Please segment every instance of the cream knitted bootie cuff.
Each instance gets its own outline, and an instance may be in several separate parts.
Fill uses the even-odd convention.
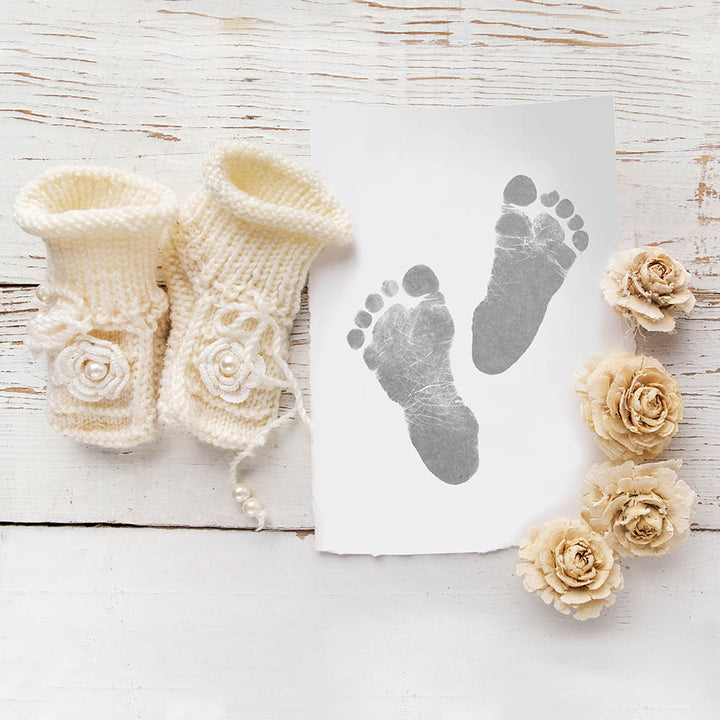
[[[171,332],[161,386],[160,413],[164,421],[181,424],[198,437],[219,447],[237,450],[244,456],[263,443],[276,422],[280,395],[284,388],[296,396],[297,406],[303,413],[299,387],[287,365],[290,331],[310,263],[322,248],[345,243],[351,238],[351,221],[340,205],[311,173],[274,154],[243,143],[227,143],[214,150],[206,167],[204,186],[182,211],[179,225],[170,236],[163,258],[171,301]]]
[[[49,361],[48,402],[51,423],[59,432],[82,441],[104,447],[129,448],[152,437],[156,424],[156,397],[166,330],[167,298],[156,282],[159,242],[176,213],[176,201],[170,190],[143,178],[116,170],[87,167],[66,167],[47,172],[21,190],[16,200],[15,219],[26,232],[40,236],[46,244],[48,255],[47,281],[37,289],[41,308],[29,325],[28,345],[35,354],[45,352]]]

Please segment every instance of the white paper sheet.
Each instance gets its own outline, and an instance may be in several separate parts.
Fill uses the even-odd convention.
[[[580,403],[574,392],[573,375],[593,355],[624,344],[620,323],[601,297],[599,278],[618,242],[612,98],[602,98],[486,109],[374,109],[351,107],[314,110],[311,115],[312,164],[353,215],[357,238],[353,248],[325,253],[312,269],[310,281],[313,486],[317,549],[340,553],[397,554],[487,551],[519,543],[532,525],[560,515],[577,513],[583,479],[591,463],[602,458],[580,416]]]

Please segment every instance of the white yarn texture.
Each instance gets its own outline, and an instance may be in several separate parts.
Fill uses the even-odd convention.
[[[171,308],[171,329],[161,383],[159,407],[162,421],[183,426],[197,437],[216,446],[237,451],[236,463],[265,442],[271,430],[290,416],[291,412],[278,418],[279,398],[284,389],[295,395],[297,412],[306,420],[299,386],[288,365],[290,332],[310,264],[323,247],[342,245],[352,238],[352,226],[348,214],[312,173],[273,153],[246,143],[230,142],[215,148],[206,166],[203,186],[188,202],[162,251]]]
[[[50,423],[62,434],[87,443],[109,448],[130,448],[152,437],[156,426],[156,400],[167,326],[167,297],[156,281],[159,243],[178,211],[172,191],[136,175],[110,169],[70,166],[49,171],[22,189],[15,202],[15,220],[26,231],[42,238],[47,248],[48,262],[47,279],[37,291],[41,307],[29,326],[28,346],[36,354],[46,354],[49,366],[48,401]]]

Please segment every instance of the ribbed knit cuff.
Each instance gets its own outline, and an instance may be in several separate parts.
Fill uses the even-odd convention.
[[[269,230],[293,235],[296,242],[305,242],[323,247],[349,242],[352,232],[351,220],[341,205],[313,173],[274,153],[246,143],[230,142],[218,146],[211,154],[205,168],[205,187],[236,219],[264,226]]]
[[[299,299],[298,295],[314,257],[325,247],[345,244],[352,239],[352,224],[347,212],[312,173],[279,156],[244,143],[227,143],[217,148],[212,154],[206,167],[204,188],[193,197],[183,211],[181,221],[185,230],[179,241],[186,244],[178,248],[185,271],[198,292],[216,286],[227,288],[231,297],[236,287],[258,291],[279,316],[295,315]]]
[[[23,189],[16,199],[15,212],[16,221],[27,232],[41,236],[48,249],[48,287],[53,292],[81,298],[94,316],[117,318],[145,312],[163,300],[156,281],[159,242],[164,231],[176,215],[176,201],[170,190],[139,176],[110,169],[87,167],[64,167],[47,172]]]

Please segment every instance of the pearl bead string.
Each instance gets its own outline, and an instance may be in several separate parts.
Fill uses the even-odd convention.
[[[233,485],[233,497],[240,506],[243,513],[246,517],[257,520],[258,525],[255,531],[260,531],[264,528],[267,515],[262,503],[252,495],[252,490],[246,485],[238,481]]]

